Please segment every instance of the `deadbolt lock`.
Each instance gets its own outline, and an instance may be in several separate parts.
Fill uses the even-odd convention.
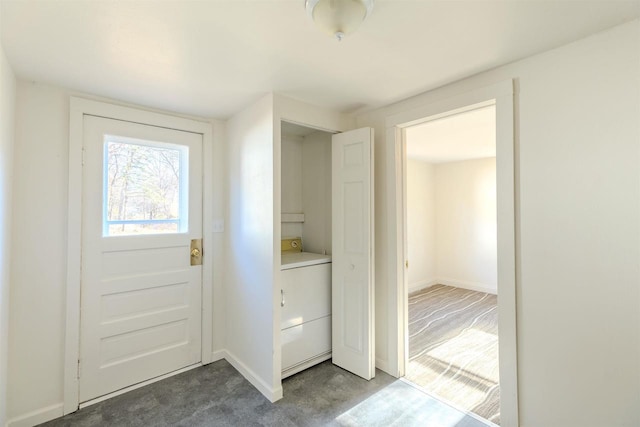
[[[192,239],[190,247],[190,265],[193,266],[202,265],[202,239]]]

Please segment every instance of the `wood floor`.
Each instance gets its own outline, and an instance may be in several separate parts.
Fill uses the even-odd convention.
[[[440,285],[436,285],[409,295],[409,363],[406,374],[407,379],[434,395],[452,403],[458,407],[472,412],[496,424],[500,424],[499,398],[497,300],[495,295]]]

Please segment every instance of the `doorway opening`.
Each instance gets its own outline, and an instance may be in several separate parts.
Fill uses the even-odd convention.
[[[408,315],[408,272],[406,212],[406,145],[404,141],[404,130],[412,126],[488,106],[495,106],[496,154],[497,284],[500,297],[497,303],[498,316],[500,405],[500,425],[519,426],[518,403],[518,375],[516,301],[519,253],[516,238],[520,229],[516,214],[518,194],[516,127],[514,107],[514,81],[509,79],[489,86],[479,87],[447,98],[428,101],[414,108],[386,116],[388,172],[386,180],[388,187],[387,221],[392,225],[387,230],[389,250],[386,258],[390,280],[386,307],[389,311],[388,348],[389,360],[379,360],[400,377],[405,376],[409,348]],[[388,290],[381,286],[381,293]]]
[[[496,104],[490,104],[442,115],[403,129],[404,201],[404,242],[406,265],[404,297],[408,308],[405,327],[408,350],[405,354],[405,379],[432,395],[493,424],[500,425],[500,389],[498,351],[497,260],[496,153]]]

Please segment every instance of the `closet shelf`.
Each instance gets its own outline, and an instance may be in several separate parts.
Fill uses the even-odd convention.
[[[294,223],[303,223],[304,221],[304,214],[302,213],[282,213],[281,216],[281,222]]]

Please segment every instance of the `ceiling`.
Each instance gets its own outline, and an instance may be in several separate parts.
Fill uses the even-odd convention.
[[[277,92],[296,99],[345,112],[361,111],[389,104],[456,80],[581,38],[640,16],[640,0],[623,1],[539,0],[459,0],[455,1],[419,0],[378,0],[372,14],[356,33],[338,42],[315,27],[305,13],[302,0],[210,0],[206,1],[0,0],[2,41],[8,58],[18,76],[25,79],[67,87],[74,90],[181,113],[220,118],[227,118],[268,92]]]
[[[281,133],[287,135],[295,137],[305,137],[311,134],[318,132],[323,132],[328,133],[328,132],[306,126],[284,121],[281,121]]]
[[[449,116],[414,126],[405,129],[405,138],[407,145],[407,157],[410,159],[423,161],[431,163],[442,163],[492,157],[496,157],[496,125],[495,106],[489,106]]]

